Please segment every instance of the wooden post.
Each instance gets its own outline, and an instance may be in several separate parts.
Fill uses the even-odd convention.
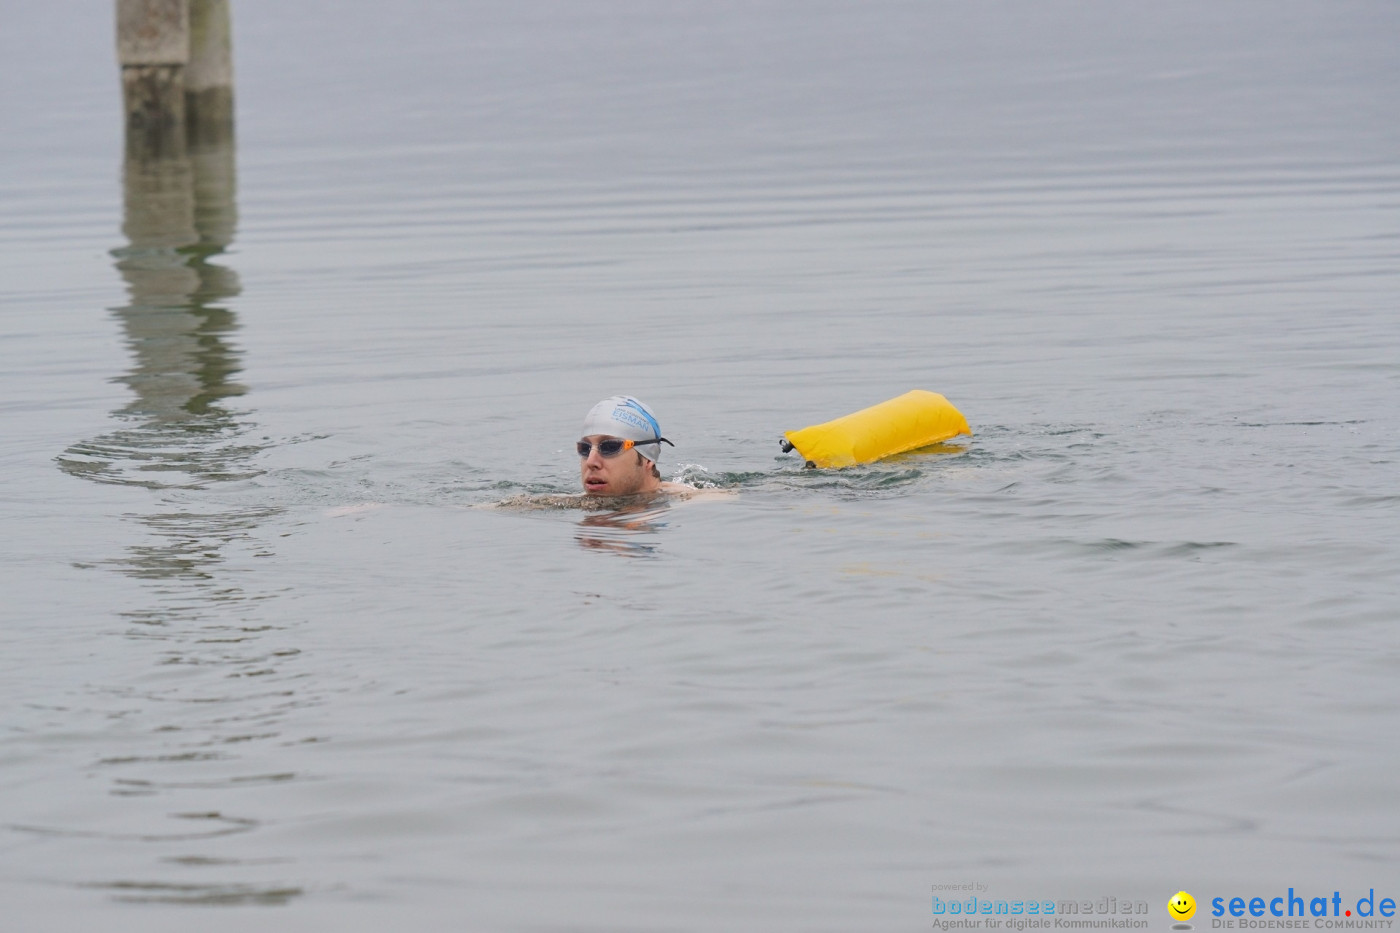
[[[128,155],[157,158],[182,155],[185,148],[185,99],[184,70],[189,58],[189,27],[188,0],[117,0],[117,52],[121,69]]]
[[[231,46],[231,20],[228,0],[189,0],[189,57],[185,73],[185,104],[188,136],[191,147],[218,146],[231,140],[233,129],[233,76]]]

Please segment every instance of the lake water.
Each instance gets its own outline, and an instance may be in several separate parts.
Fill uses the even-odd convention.
[[[1147,929],[1167,930],[1170,895],[1227,896],[1400,894],[1400,413],[1400,7],[1388,2],[1103,3],[297,3],[234,3],[238,144],[173,164],[125,166],[110,9],[16,4],[0,37],[0,251],[3,629],[0,635],[0,905],[14,929],[432,929],[526,931],[927,930],[931,894],[1148,903]],[[575,492],[577,426],[593,401],[620,392],[647,400],[670,438],[662,472],[737,493],[636,515],[475,508],[515,495]],[[947,394],[975,430],[954,446],[845,471],[805,471],[777,437],[916,388]]]

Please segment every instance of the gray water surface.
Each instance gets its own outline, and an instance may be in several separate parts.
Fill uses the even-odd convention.
[[[927,929],[931,888],[981,883],[987,897],[1147,901],[1149,929],[1167,930],[1170,895],[1225,895],[1399,893],[1400,583],[1400,9],[1389,3],[529,3],[248,3],[234,4],[238,141],[170,164],[124,165],[110,10],[15,9],[0,36],[0,255],[3,616],[0,647],[0,904],[17,929],[102,929],[841,930]],[[596,399],[623,391],[650,402],[670,439],[662,472],[735,493],[631,514],[483,508],[513,496],[576,493],[578,422]],[[975,430],[953,445],[846,471],[805,471],[777,437],[919,387],[947,394]]]

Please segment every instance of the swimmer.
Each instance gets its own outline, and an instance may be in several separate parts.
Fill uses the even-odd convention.
[[[662,480],[657,466],[662,442],[673,447],[672,442],[662,436],[657,419],[646,405],[631,396],[614,396],[597,403],[586,415],[577,449],[580,459],[580,476],[585,493],[589,496],[614,498],[663,494],[687,496],[698,492],[695,487]]]
[[[684,501],[735,498],[734,491],[707,486],[702,488],[684,483],[663,481],[658,468],[661,444],[675,445],[662,436],[656,417],[645,404],[630,396],[614,396],[597,403],[587,414],[576,446],[580,459],[580,478],[585,494],[522,494],[477,507],[531,511],[565,509],[611,513],[608,524],[617,516],[629,516],[629,520],[648,521],[656,511]]]

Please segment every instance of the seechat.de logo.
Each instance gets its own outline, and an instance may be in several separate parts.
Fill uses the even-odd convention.
[[[1239,920],[1218,920],[1213,922],[1212,927],[1237,928],[1251,928],[1272,925],[1268,919],[1257,921],[1250,918],[1307,918],[1314,927],[1322,929],[1368,928],[1379,924],[1389,928],[1387,921],[1396,915],[1396,901],[1390,897],[1377,897],[1373,888],[1354,902],[1344,901],[1340,891],[1335,891],[1329,896],[1311,896],[1300,894],[1290,887],[1286,895],[1268,896],[1225,896],[1212,898],[1211,916],[1217,918],[1231,917]]]

